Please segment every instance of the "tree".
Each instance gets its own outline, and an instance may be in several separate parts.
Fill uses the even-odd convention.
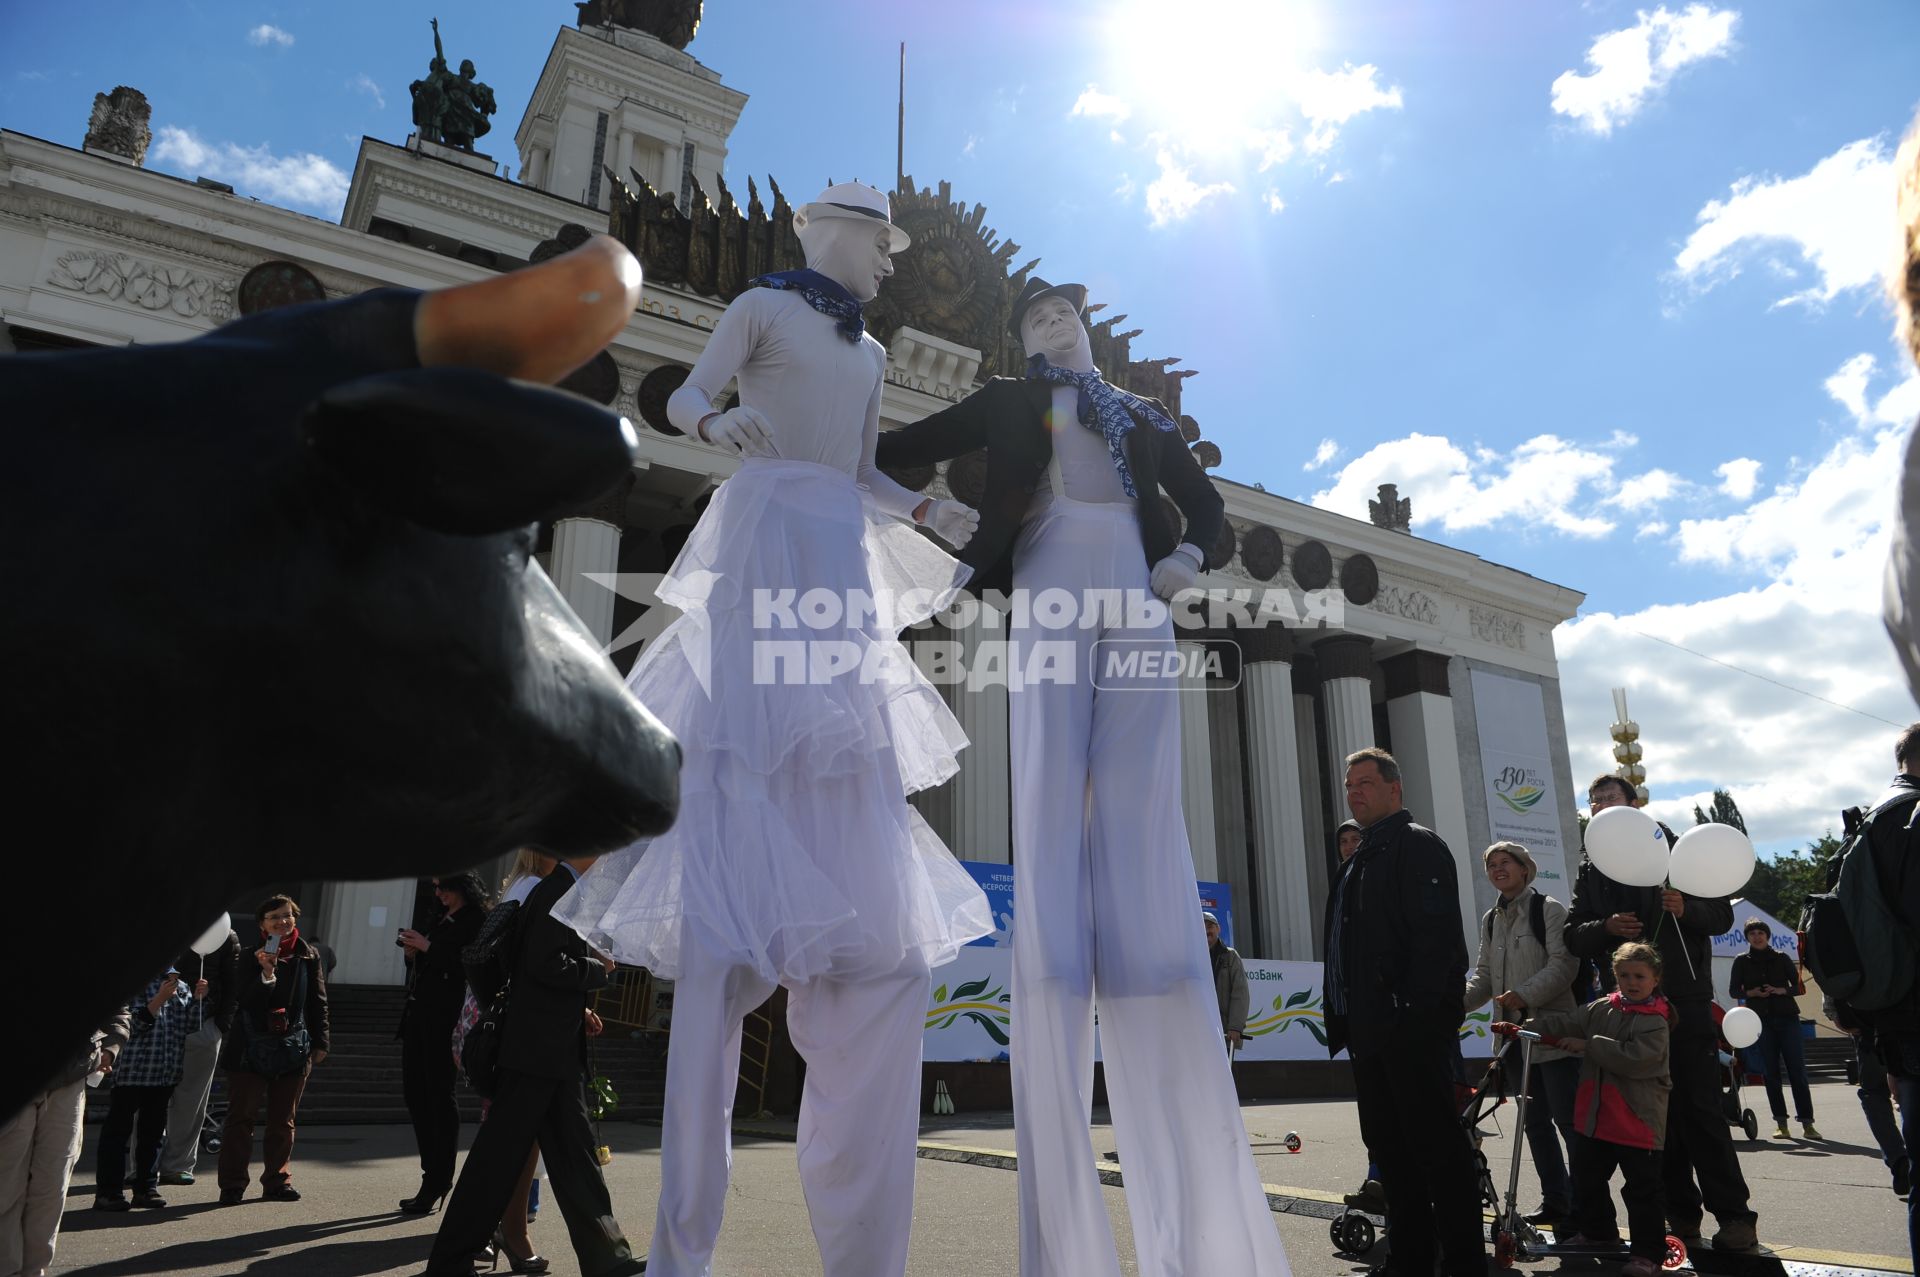
[[[1806,849],[1786,852],[1770,860],[1760,859],[1744,893],[1746,899],[1791,926],[1797,925],[1810,895],[1826,890],[1828,868],[1841,843],[1829,829]]]
[[[1697,826],[1712,822],[1730,825],[1740,830],[1743,834],[1748,832],[1739,808],[1729,792],[1721,789],[1714,789],[1710,809],[1705,812],[1696,804],[1692,812]]]

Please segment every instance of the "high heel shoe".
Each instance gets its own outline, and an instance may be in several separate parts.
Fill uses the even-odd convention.
[[[420,1190],[415,1196],[400,1200],[399,1209],[402,1213],[410,1215],[430,1215],[436,1212],[444,1202],[451,1190],[449,1186],[433,1186],[423,1181]]]
[[[550,1261],[536,1253],[530,1253],[524,1257],[514,1255],[506,1243],[502,1230],[496,1229],[491,1244],[492,1257],[489,1268],[490,1272],[496,1270],[501,1257],[507,1260],[510,1272],[516,1274],[535,1275],[548,1273],[550,1266]]]

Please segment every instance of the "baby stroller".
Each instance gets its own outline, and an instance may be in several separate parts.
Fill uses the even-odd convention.
[[[1721,1103],[1723,1114],[1729,1125],[1741,1129],[1749,1141],[1758,1140],[1759,1126],[1757,1116],[1751,1108],[1744,1106],[1740,1089],[1748,1075],[1739,1051],[1732,1047],[1720,1030],[1726,1011],[1715,1001],[1710,1007],[1718,1036],[1716,1046],[1722,1066],[1722,1094]]]
[[[1489,1164],[1480,1147],[1487,1134],[1481,1124],[1508,1101],[1509,1061],[1515,1056],[1518,1043],[1510,1042],[1501,1048],[1478,1085],[1456,1084],[1460,1123],[1468,1134],[1474,1150],[1482,1209],[1499,1215],[1499,1195]],[[1372,1249],[1379,1233],[1372,1217],[1351,1205],[1330,1223],[1330,1236],[1336,1251],[1344,1255],[1361,1255]],[[1519,1225],[1542,1242],[1541,1235],[1522,1219]],[[1522,1055],[1522,1086],[1526,1085],[1524,1051]]]

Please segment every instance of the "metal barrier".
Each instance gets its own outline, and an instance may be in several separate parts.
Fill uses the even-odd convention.
[[[618,966],[609,984],[595,993],[594,1010],[607,1024],[638,1030],[649,1030],[653,998],[653,979],[650,973],[640,968]]]
[[[747,1015],[742,1028],[742,1051],[740,1078],[742,1096],[750,1089],[755,1099],[751,1106],[741,1105],[747,1111],[738,1115],[761,1119],[772,1116],[764,1103],[770,1068],[775,1024],[764,1005]]]

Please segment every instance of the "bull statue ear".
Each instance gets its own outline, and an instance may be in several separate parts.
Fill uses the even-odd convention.
[[[637,439],[627,420],[581,397],[467,368],[433,367],[377,374],[330,388],[307,409],[302,426],[312,452],[373,505],[438,532],[478,536],[556,519],[594,500],[615,485],[635,463]]]

